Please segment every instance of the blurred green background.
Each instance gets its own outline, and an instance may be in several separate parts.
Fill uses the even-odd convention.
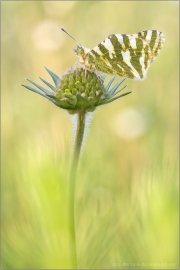
[[[178,49],[179,29],[179,1],[129,1],[125,2],[101,1],[68,1],[2,1],[1,5],[2,51],[2,265],[2,269],[60,269],[69,267],[68,234],[66,219],[67,193],[67,177],[72,148],[72,123],[69,115],[41,97],[21,87],[25,77],[40,83],[38,75],[49,81],[51,79],[43,67],[44,65],[59,75],[65,72],[77,59],[73,49],[77,44],[59,29],[63,26],[84,46],[92,48],[112,33],[134,33],[149,29],[156,29],[165,33],[166,41],[164,47],[148,72],[147,79],[143,81],[127,80],[128,85],[127,90],[133,90],[131,95],[103,107],[95,112],[87,133],[79,168],[76,192],[76,215],[77,243],[79,268],[109,268],[178,269],[178,109],[179,53]]]

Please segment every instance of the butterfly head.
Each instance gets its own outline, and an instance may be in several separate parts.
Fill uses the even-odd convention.
[[[85,56],[85,49],[82,45],[78,45],[75,49],[74,47],[74,52],[78,55],[76,56],[81,56],[81,57]]]
[[[90,51],[90,49],[86,48],[79,44],[76,48],[74,48],[75,53],[76,53],[79,58],[79,63],[86,64],[87,60],[86,57],[87,55]],[[62,27],[61,30],[65,32],[67,34],[73,39],[77,42],[77,41],[73,36],[68,33],[64,27]]]
[[[74,49],[75,52],[79,58],[79,61],[80,63],[84,63],[86,58],[86,56],[90,50],[91,49],[86,48],[81,45],[79,45],[75,48]]]

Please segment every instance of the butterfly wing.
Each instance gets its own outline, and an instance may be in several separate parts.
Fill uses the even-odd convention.
[[[124,77],[135,79],[141,79],[145,78],[148,69],[159,53],[163,46],[165,41],[164,33],[154,30],[147,30],[132,35],[116,34],[111,35],[91,50],[88,55],[88,59],[89,63],[93,65],[96,69],[105,73],[118,75]]]

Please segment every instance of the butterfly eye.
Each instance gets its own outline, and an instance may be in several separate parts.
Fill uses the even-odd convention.
[[[73,49],[76,54],[78,53],[78,47],[77,47]]]
[[[84,54],[84,50],[82,46],[80,45],[79,45],[75,48],[74,49],[74,50],[77,55],[81,55]]]

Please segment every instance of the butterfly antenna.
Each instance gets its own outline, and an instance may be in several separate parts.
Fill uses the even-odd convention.
[[[71,35],[70,35],[64,27],[61,27],[62,32],[63,31],[73,39],[78,43],[76,39]]]

